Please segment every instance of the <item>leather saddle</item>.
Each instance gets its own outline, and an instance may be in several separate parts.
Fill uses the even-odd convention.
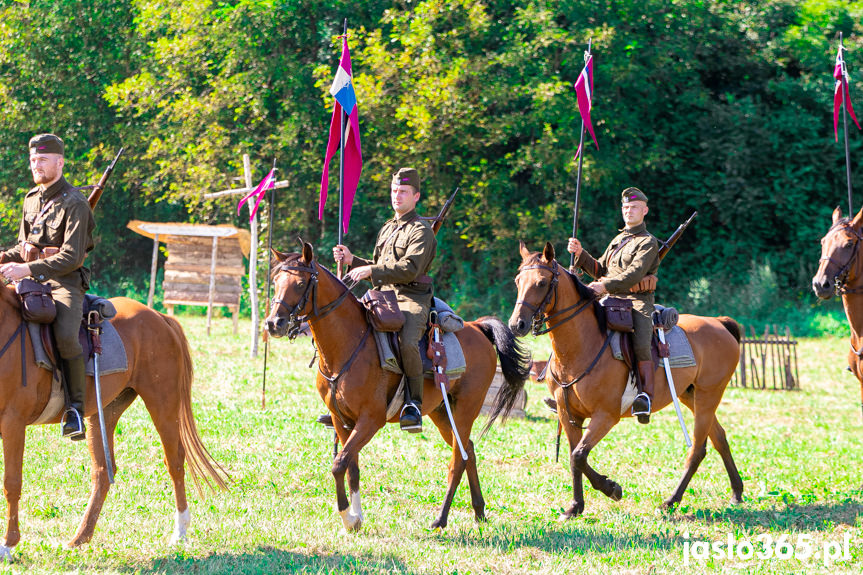
[[[99,324],[116,316],[116,309],[109,299],[90,294],[85,294],[83,306],[82,322],[79,331],[79,339],[86,359],[92,357],[94,352],[93,342],[89,328],[93,327],[89,322],[91,318]],[[50,324],[41,324],[40,329],[40,337],[47,356],[57,371],[59,364],[59,356],[56,350],[53,333]],[[90,316],[91,312],[96,312],[92,318]]]

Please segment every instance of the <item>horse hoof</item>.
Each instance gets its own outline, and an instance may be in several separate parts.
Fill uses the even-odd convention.
[[[12,553],[14,548],[12,547],[8,547],[5,545],[0,545],[0,561],[5,563],[9,563],[13,561]]]
[[[437,519],[432,523],[431,528],[434,531],[439,531],[445,528],[446,528],[446,522],[441,520],[442,519]]]
[[[362,525],[362,517],[359,516],[351,512],[349,508],[339,512],[343,522],[344,527],[347,532],[358,532]]]
[[[577,517],[582,514],[583,510],[583,505],[579,506],[574,504],[568,510],[563,513],[558,517],[558,521],[563,522],[573,519]]]
[[[678,503],[672,500],[667,500],[662,503],[659,508],[663,511],[668,512],[672,512],[676,507]]]
[[[613,486],[612,493],[608,496],[614,501],[620,501],[623,496],[623,491],[620,485],[615,483]]]
[[[742,493],[734,493],[732,496],[730,501],[731,505],[737,505],[742,503],[743,501]]]

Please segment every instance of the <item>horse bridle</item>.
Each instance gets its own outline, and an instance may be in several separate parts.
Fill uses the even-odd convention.
[[[848,293],[863,293],[863,286],[853,287],[849,288],[845,284],[850,269],[858,253],[860,244],[863,239],[863,233],[857,230],[847,222],[834,224],[825,236],[825,239],[837,230],[843,230],[848,232],[856,238],[853,246],[851,255],[845,264],[841,265],[829,256],[821,256],[820,261],[826,261],[830,264],[836,265],[839,269],[834,277],[834,286],[836,295],[842,295]]]
[[[518,268],[518,272],[534,269],[541,269],[551,272],[552,278],[545,296],[539,305],[535,306],[524,300],[518,300],[515,305],[523,305],[534,312],[531,316],[532,334],[536,336],[547,333],[575,317],[596,300],[592,298],[581,298],[574,304],[547,316],[544,311],[551,301],[553,296],[554,300],[553,308],[557,306],[557,290],[560,274],[560,267],[556,260],[552,260],[551,266],[540,264],[534,264]],[[543,325],[574,309],[572,314],[561,320],[555,326],[543,328]]]
[[[322,307],[318,308],[318,269],[315,263],[311,266],[292,264],[284,262],[274,270],[274,274],[281,271],[290,272],[300,272],[309,274],[309,279],[303,294],[295,305],[291,306],[283,299],[273,298],[272,302],[274,313],[278,307],[282,307],[288,312],[288,338],[292,340],[299,336],[301,323],[310,317],[317,319],[322,319],[337,308],[351,292],[349,287],[345,285],[345,290],[338,298]],[[312,311],[305,314],[301,313],[308,303],[311,294]]]

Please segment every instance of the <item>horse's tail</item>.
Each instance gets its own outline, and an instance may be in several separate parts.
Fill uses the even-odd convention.
[[[160,314],[172,332],[175,337],[176,343],[180,349],[180,357],[181,369],[178,375],[179,399],[180,403],[179,414],[179,427],[180,441],[185,453],[189,466],[189,470],[199,494],[203,498],[202,482],[215,491],[216,487],[227,490],[228,473],[215,460],[204,445],[198,432],[191,405],[191,388],[194,374],[192,361],[187,340],[182,327],[174,318]]]
[[[518,341],[513,333],[500,319],[490,316],[485,316],[475,321],[482,332],[496,348],[505,382],[500,388],[494,401],[494,405],[487,424],[482,431],[481,437],[486,433],[497,418],[502,415],[504,421],[513,407],[529,375],[531,360],[531,355]]]
[[[741,341],[741,330],[740,326],[737,321],[730,317],[726,316],[720,316],[716,318],[734,337],[738,343]]]

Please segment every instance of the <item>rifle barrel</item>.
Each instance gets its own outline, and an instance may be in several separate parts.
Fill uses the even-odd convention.
[[[88,199],[91,209],[95,209],[100,199],[105,186],[125,148],[121,147],[119,151],[111,163],[105,171],[99,181],[95,186]]]

